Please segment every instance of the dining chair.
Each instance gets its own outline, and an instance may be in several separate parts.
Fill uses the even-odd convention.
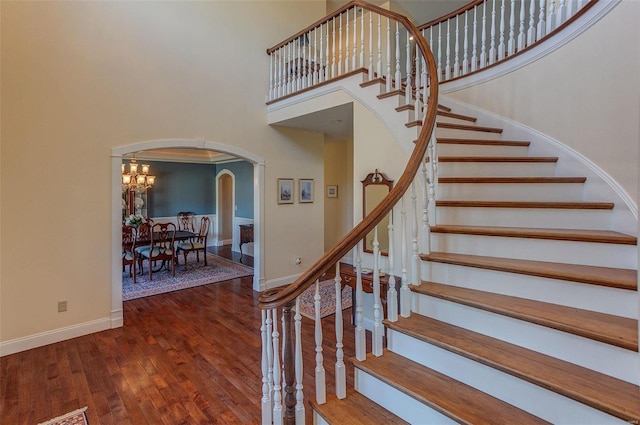
[[[199,252],[202,251],[204,258],[204,265],[207,266],[207,257],[206,253],[207,243],[207,238],[210,226],[210,219],[207,217],[202,217],[197,235],[189,240],[180,242],[177,245],[176,253],[177,257],[182,251],[184,259],[185,270],[187,266],[187,256],[191,251],[195,251],[196,253],[197,262],[199,263]]]
[[[140,274],[144,273],[143,262],[143,252],[147,251],[150,249],[153,221],[147,219],[145,223],[140,224],[135,231],[135,246],[133,250],[135,256],[137,261],[137,264],[140,269]]]
[[[123,225],[122,228],[122,264],[123,272],[125,271],[127,264],[129,267],[129,275],[133,277],[133,283],[136,284],[136,259],[135,252],[136,232],[134,227]]]
[[[177,226],[179,231],[186,231],[195,232],[196,221],[194,212],[178,212],[177,217]]]
[[[162,265],[166,267],[171,266],[172,275],[175,276],[175,262],[176,258],[174,246],[176,229],[175,223],[157,223],[153,225],[151,233],[151,242],[149,249],[141,251],[142,258],[149,260],[149,280],[152,280],[153,269],[152,264],[158,261],[162,261]]]

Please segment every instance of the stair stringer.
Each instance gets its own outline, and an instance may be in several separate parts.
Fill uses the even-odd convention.
[[[502,139],[527,140],[531,142],[529,149],[529,156],[558,156],[555,176],[582,176],[587,177],[583,192],[583,201],[596,202],[604,201],[615,203],[608,230],[612,230],[631,235],[638,235],[638,206],[625,190],[608,174],[588,158],[561,142],[530,127],[488,111],[446,96],[440,95],[439,103],[449,107],[461,114],[477,117],[476,125],[499,127],[504,129]]]

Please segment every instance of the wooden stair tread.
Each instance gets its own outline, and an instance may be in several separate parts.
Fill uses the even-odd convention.
[[[315,399],[310,399],[310,403],[312,407],[324,420],[330,424],[343,425],[372,425],[376,424],[385,425],[404,425],[409,423],[403,420],[363,395],[352,389],[348,389],[346,399],[339,399],[333,394],[328,394],[326,403],[321,405],[317,403]]]
[[[503,129],[499,128],[482,126],[470,125],[449,123],[441,122],[436,123],[437,128],[455,129],[459,130],[476,131],[494,133],[502,133]]]
[[[526,147],[530,146],[530,142],[526,141],[506,140],[477,139],[448,138],[437,137],[437,142],[441,144],[455,144],[468,145],[511,146]]]
[[[400,318],[398,322],[385,322],[385,326],[476,361],[600,410],[627,421],[639,420],[640,416],[640,392],[638,386],[577,365],[462,328],[416,314],[408,318]]]
[[[478,118],[474,117],[465,115],[449,112],[443,110],[439,110],[438,109],[437,114],[439,116],[457,119],[476,123],[477,119]]]
[[[385,349],[383,356],[378,357],[368,354],[366,360],[362,362],[352,358],[355,367],[372,375],[457,422],[465,424],[521,424],[539,424],[547,422],[500,400],[440,373]]]
[[[438,180],[439,183],[490,183],[513,184],[537,184],[541,183],[545,184],[556,183],[583,183],[586,181],[586,177],[440,177]]]
[[[400,89],[393,89],[392,91],[386,92],[382,94],[377,95],[378,100],[379,99],[383,99],[391,97],[398,95],[404,95],[404,90]]]
[[[436,200],[436,206],[441,207],[464,207],[487,208],[528,208],[551,209],[577,209],[600,210],[610,210],[614,208],[614,203],[602,202],[552,202],[530,201],[474,201],[470,200],[466,201],[454,200]]]
[[[395,108],[396,111],[398,112],[409,111],[413,111],[415,108],[415,106],[410,104],[406,104]]]
[[[539,261],[503,258],[439,252],[432,252],[428,254],[421,254],[422,260],[507,272],[536,276],[554,279],[584,283],[635,291],[637,287],[637,270],[592,266],[568,264]]]
[[[411,286],[412,291],[421,294],[431,296],[540,325],[627,349],[637,351],[638,347],[638,332],[637,321],[632,319],[554,304],[488,292],[425,281],[419,286]]]
[[[438,156],[438,162],[497,162],[532,163],[556,163],[559,159],[556,157],[527,157],[493,156]]]
[[[603,230],[573,229],[539,228],[504,227],[490,226],[438,225],[430,228],[431,232],[436,233],[459,234],[510,237],[553,240],[558,240],[605,243],[629,245],[637,245],[637,237],[613,231]]]

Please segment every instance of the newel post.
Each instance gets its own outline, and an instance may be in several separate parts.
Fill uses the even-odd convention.
[[[294,380],[295,382],[294,354],[292,316],[292,310],[294,302],[286,304],[283,308],[282,317],[282,321],[283,332],[282,336],[283,342],[283,361],[284,383],[284,404],[285,408],[284,417],[284,423],[287,425],[295,425],[296,414],[295,413],[296,401]]]

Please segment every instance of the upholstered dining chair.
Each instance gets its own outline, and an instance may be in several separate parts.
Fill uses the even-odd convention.
[[[143,266],[142,262],[143,258],[142,253],[150,249],[153,221],[147,219],[147,222],[140,224],[136,230],[136,242],[135,246],[134,251],[138,264],[140,268],[140,273],[143,273]]]
[[[127,264],[129,267],[129,275],[133,275],[133,283],[136,284],[136,259],[135,252],[136,232],[134,228],[130,226],[122,225],[122,262],[123,272],[125,271]]]
[[[196,221],[194,212],[178,212],[177,217],[177,223],[178,230],[182,231],[186,231],[195,232]]]
[[[204,265],[207,266],[207,258],[206,254],[207,242],[207,238],[210,226],[210,219],[207,217],[202,217],[199,230],[197,236],[189,240],[180,242],[177,244],[176,253],[177,257],[182,251],[184,259],[185,270],[187,266],[187,256],[191,251],[195,251],[198,264],[199,262],[199,252],[202,251],[204,258]]]
[[[143,258],[149,260],[149,280],[152,280],[153,269],[152,264],[158,261],[162,261],[164,266],[171,265],[172,275],[175,276],[175,261],[176,257],[174,247],[176,228],[175,224],[171,223],[157,223],[153,225],[151,233],[151,243],[149,248],[140,252]]]

